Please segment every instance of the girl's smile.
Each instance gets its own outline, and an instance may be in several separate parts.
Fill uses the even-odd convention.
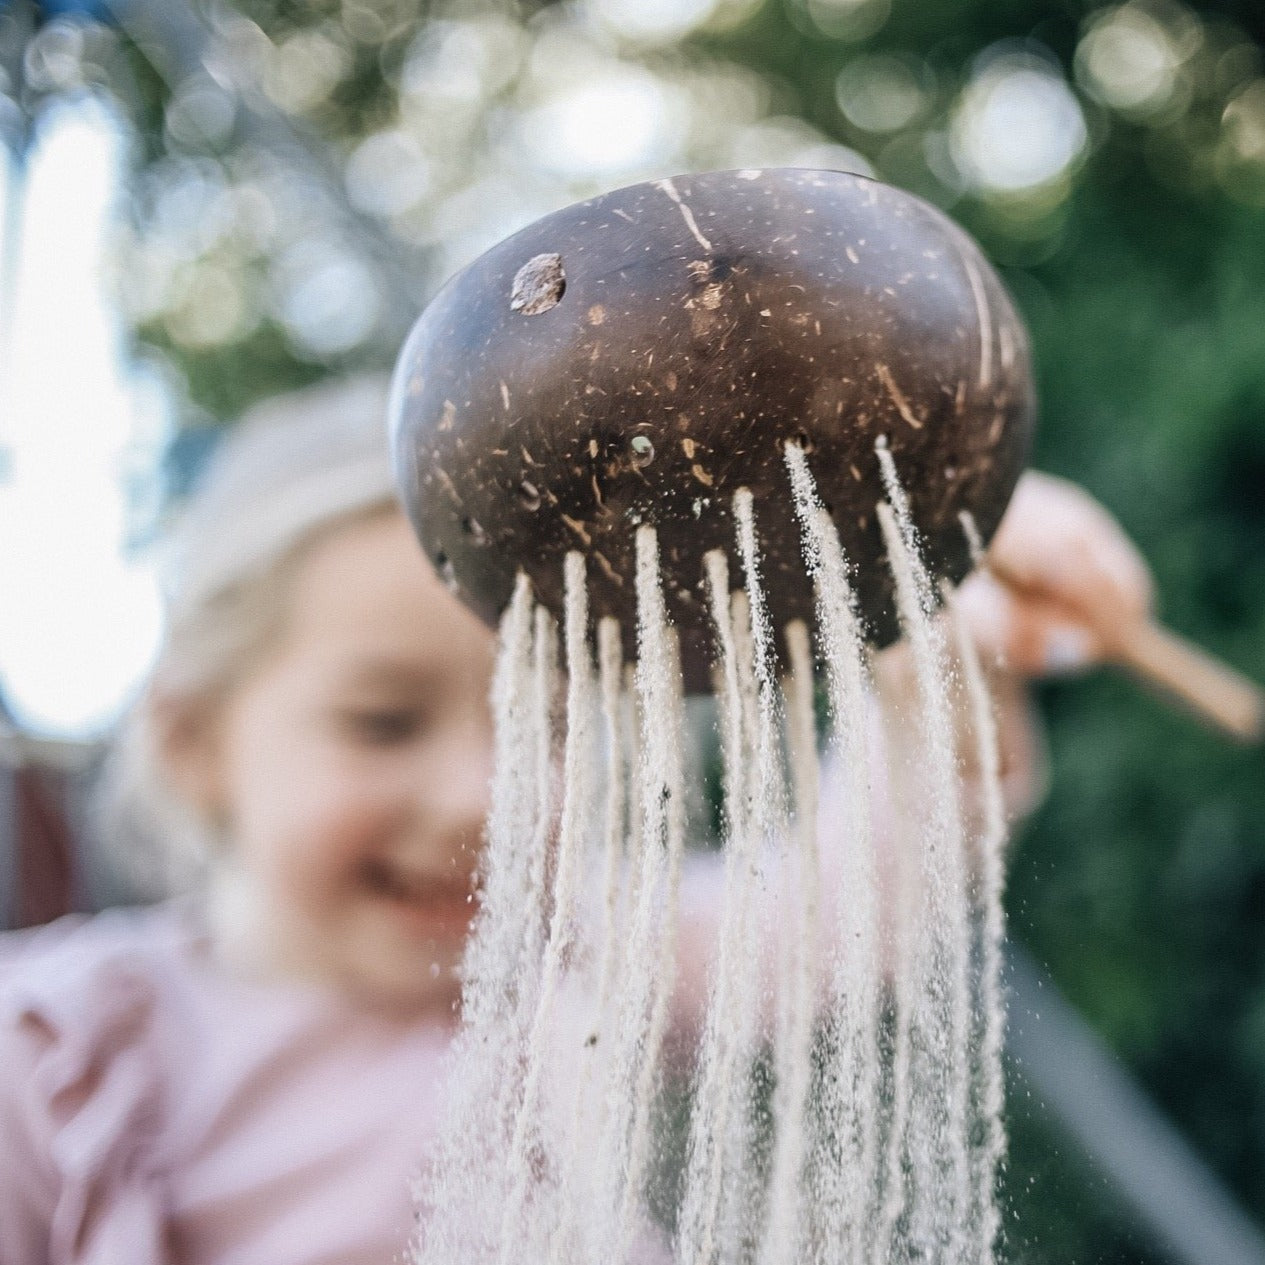
[[[468,883],[458,882],[431,873],[417,872],[386,859],[368,857],[361,868],[361,877],[366,887],[422,936],[438,941],[464,941],[476,909],[475,898]]]

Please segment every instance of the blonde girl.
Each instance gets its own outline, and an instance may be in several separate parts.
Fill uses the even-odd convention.
[[[383,431],[385,387],[375,379],[289,396],[242,421],[217,456],[175,539],[166,642],[145,693],[124,726],[105,797],[117,834],[148,841],[147,859],[164,858],[162,884],[185,895],[148,909],[116,911],[9,939],[0,962],[0,1261],[150,1265],[153,1261],[392,1263],[406,1250],[413,1217],[409,1186],[434,1123],[437,1066],[454,1020],[458,963],[473,908],[471,890],[489,775],[491,634],[447,594],[422,557],[394,500]]]

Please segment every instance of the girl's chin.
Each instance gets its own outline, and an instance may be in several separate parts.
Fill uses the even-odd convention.
[[[445,1019],[457,1015],[461,992],[460,973],[463,945],[459,940],[449,943],[406,931],[403,937],[396,926],[385,935],[380,923],[378,932],[359,946],[355,962],[348,964],[357,983],[356,990],[371,1003],[404,1014],[429,1014]]]

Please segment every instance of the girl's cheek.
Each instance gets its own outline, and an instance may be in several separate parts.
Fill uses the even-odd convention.
[[[366,794],[364,786],[325,780],[323,785],[299,785],[287,821],[277,823],[274,846],[277,876],[297,894],[310,895],[339,890],[354,882],[365,859],[381,847],[390,830],[390,810],[380,797]]]
[[[390,800],[380,795],[370,795],[360,792],[329,802],[321,820],[313,824],[313,833],[320,839],[317,845],[325,867],[335,869],[354,868],[390,843],[398,816]]]

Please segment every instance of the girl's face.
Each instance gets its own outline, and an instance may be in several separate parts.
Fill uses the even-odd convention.
[[[447,592],[424,559],[402,513],[385,512],[343,527],[311,548],[292,574],[284,627],[271,651],[225,699],[210,739],[215,807],[227,830],[233,915],[225,921],[224,951],[253,969],[325,980],[371,1001],[408,1010],[453,1007],[458,995],[456,973],[473,910],[472,889],[490,780],[492,735],[488,701],[495,646],[491,632]]]

